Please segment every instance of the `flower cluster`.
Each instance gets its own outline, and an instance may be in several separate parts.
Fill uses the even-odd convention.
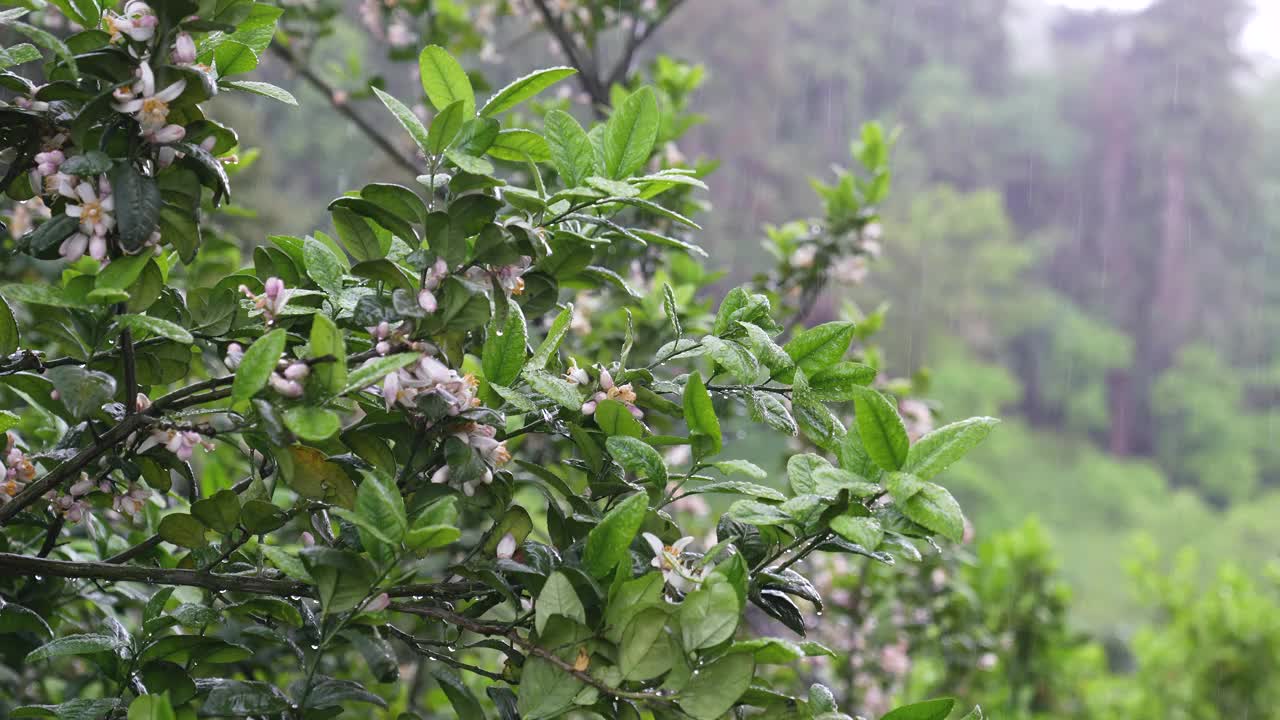
[[[655,534],[646,532],[642,535],[655,554],[650,564],[662,572],[667,586],[681,593],[687,593],[700,587],[708,572],[707,566],[693,567],[683,562],[681,557],[686,547],[695,539],[691,536],[682,537],[670,546],[665,545]]]
[[[594,414],[599,402],[606,400],[615,400],[623,404],[628,410],[632,416],[638,420],[644,418],[644,413],[636,405],[637,396],[631,384],[615,384],[614,380],[608,370],[600,369],[599,390],[581,408],[582,413],[588,415]],[[570,373],[565,376],[571,382],[581,384],[586,373],[579,368],[571,367]]]
[[[518,296],[523,294],[525,287],[523,276],[531,268],[532,259],[523,255],[517,262],[510,265],[474,267],[467,270],[467,277],[474,282],[487,282],[490,278],[509,296]]]
[[[446,403],[448,415],[455,416],[480,404],[480,399],[475,395],[478,382],[472,374],[460,375],[430,354],[424,354],[417,362],[386,376],[381,387],[381,394],[388,412],[397,405],[410,410],[417,410],[419,396],[435,394]]]
[[[113,43],[119,43],[127,37],[137,42],[147,42],[153,37],[159,21],[151,7],[146,3],[139,0],[131,0],[124,5],[123,13],[107,12],[103,14],[103,23]]]
[[[60,256],[69,261],[79,260],[87,251],[92,258],[106,264],[108,251],[107,232],[115,226],[114,205],[110,184],[104,175],[98,178],[96,190],[88,181],[82,181],[75,186],[72,193],[65,193],[70,199],[64,210],[66,215],[79,219],[79,230],[63,241],[59,251]]]
[[[422,287],[418,295],[418,304],[427,313],[434,313],[439,305],[434,292],[448,275],[449,269],[446,261],[442,258],[437,258],[434,264],[422,273]]]
[[[153,447],[162,446],[181,460],[189,461],[192,457],[196,447],[203,447],[207,450],[213,449],[212,444],[205,440],[199,433],[189,430],[183,430],[175,428],[156,428],[151,434],[139,447],[139,452],[144,452]]]
[[[484,471],[473,479],[463,481],[460,485],[463,494],[469,497],[473,496],[477,488],[491,483],[493,479],[492,468],[503,465],[510,461],[511,456],[504,442],[496,440],[496,429],[492,426],[475,423],[466,423],[452,435],[474,450],[486,464]],[[444,465],[432,475],[431,482],[438,484],[448,483],[452,476],[450,466]]]
[[[262,295],[256,295],[245,285],[239,285],[239,291],[252,301],[255,308],[261,310],[267,325],[272,325],[282,312],[288,301],[290,294],[283,281],[277,277],[269,277],[264,284],[264,291]]]
[[[0,480],[0,504],[5,503],[20,491],[24,485],[35,478],[35,467],[28,457],[16,446],[16,439],[12,433],[5,433],[5,451],[3,459],[3,476]]]
[[[138,79],[133,85],[119,88],[112,93],[115,101],[113,107],[119,112],[133,116],[138,123],[145,139],[152,143],[166,145],[182,140],[186,132],[184,126],[168,123],[169,104],[178,98],[186,88],[186,79],[180,79],[161,90],[157,91],[155,77],[149,63],[142,61],[136,72]]]

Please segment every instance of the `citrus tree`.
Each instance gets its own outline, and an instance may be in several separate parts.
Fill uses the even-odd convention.
[[[373,91],[419,149],[418,185],[370,183],[331,201],[332,235],[270,236],[230,273],[210,274],[219,206],[230,200],[240,138],[201,107],[219,93],[251,93],[294,103],[281,87],[245,78],[272,41],[281,9],[247,0],[132,0],[119,6],[72,0],[53,3],[85,30],[60,39],[25,21],[23,8],[0,12],[0,22],[33,40],[2,50],[4,194],[21,204],[24,228],[4,261],[32,260],[23,281],[0,286],[0,417],[5,442],[0,490],[0,696],[11,717],[332,717],[344,709],[404,718],[427,711],[423,682],[434,682],[458,717],[551,718],[574,712],[604,717],[718,718],[734,713],[834,720],[843,716],[828,689],[773,683],[767,667],[832,653],[804,633],[819,622],[823,598],[803,571],[814,553],[910,561],[931,543],[961,541],[965,522],[956,501],[933,478],[986,436],[995,421],[978,417],[910,437],[892,392],[854,346],[866,329],[846,320],[804,327],[799,299],[829,280],[825,259],[858,254],[887,185],[888,138],[869,125],[854,150],[862,167],[821,188],[828,215],[821,227],[775,235],[780,271],[711,299],[694,221],[668,203],[704,187],[698,174],[654,155],[664,116],[655,88],[613,84],[611,111],[588,128],[563,108],[518,127],[511,111],[576,72],[565,66],[528,73],[482,99],[452,54],[430,45],[418,57],[430,122],[384,91]],[[787,461],[784,482],[744,459],[729,430],[746,419],[809,445]],[[685,534],[672,503],[705,494],[732,496],[710,539]],[[944,698],[890,711],[892,720],[945,719],[956,703]],[[743,621],[752,614],[777,620],[762,634]],[[12,70],[40,63],[40,83]]]

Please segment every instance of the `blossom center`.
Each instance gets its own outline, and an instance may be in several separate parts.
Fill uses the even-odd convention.
[[[143,100],[142,108],[139,112],[141,120],[145,125],[163,125],[167,119],[167,115],[169,110],[168,103],[155,97],[150,97]]]

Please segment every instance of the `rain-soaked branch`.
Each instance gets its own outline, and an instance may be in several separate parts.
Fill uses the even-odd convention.
[[[302,62],[284,42],[273,42],[270,46],[271,51],[280,57],[301,77],[325,97],[333,108],[349,120],[395,164],[414,176],[421,174],[422,168],[410,158],[404,156],[391,140],[384,135],[348,103],[341,98],[337,90],[321,77],[306,63]]]

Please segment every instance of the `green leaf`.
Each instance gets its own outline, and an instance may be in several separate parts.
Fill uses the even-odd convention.
[[[574,699],[582,689],[584,682],[561,670],[544,658],[534,657],[527,661],[524,666],[519,687],[518,707],[522,720],[548,720],[562,714],[572,706]]]
[[[614,435],[607,439],[606,446],[611,456],[628,471],[652,480],[660,487],[665,487],[667,479],[667,470],[662,457],[655,448],[635,437],[624,435]]]
[[[849,362],[838,362],[808,377],[810,395],[817,400],[826,401],[845,401],[854,399],[858,391],[858,387],[870,384],[877,374],[875,368],[857,363]]]
[[[830,529],[842,537],[868,550],[875,550],[883,539],[884,533],[878,520],[871,517],[862,517],[851,515],[840,515],[830,521]]]
[[[880,720],[945,720],[951,713],[956,701],[952,698],[941,698],[900,707],[891,711],[883,716]]]
[[[116,164],[109,175],[114,203],[117,236],[123,248],[129,252],[136,252],[142,249],[157,226],[162,199],[159,188],[154,178],[144,176],[137,171],[131,162],[121,161]]]
[[[830,468],[831,464],[825,459],[815,454],[809,453],[792,455],[788,460],[787,467],[788,481],[793,493],[798,495],[817,493],[818,482],[817,473],[823,469]]]
[[[74,78],[78,75],[76,60],[70,49],[58,37],[43,29],[27,23],[9,21],[8,25],[37,44],[52,51],[58,56],[60,61],[66,65]]]
[[[262,534],[279,528],[286,522],[287,517],[283,511],[270,502],[255,499],[245,502],[241,514],[241,521],[245,528],[255,534]]]
[[[707,438],[710,444],[708,455],[720,452],[722,445],[721,428],[712,403],[711,398],[699,373],[694,372],[689,375],[683,395],[683,409],[685,420],[692,435]]]
[[[53,636],[53,632],[45,620],[36,612],[18,604],[9,602],[0,608],[0,635],[25,632],[34,634],[50,640]]]
[[[582,403],[577,387],[571,383],[544,370],[531,370],[527,368],[523,371],[523,376],[533,390],[569,410],[580,410]]]
[[[246,44],[235,40],[227,39],[217,46],[214,52],[214,59],[219,78],[232,75],[249,73],[257,67],[259,62],[258,54]]]
[[[895,493],[895,503],[906,517],[931,531],[955,542],[961,542],[964,534],[964,519],[960,506],[946,489],[934,483],[921,481],[922,485],[919,490],[902,501]]]
[[[595,172],[595,153],[588,135],[578,122],[569,114],[560,110],[552,110],[546,116],[544,122],[546,140],[550,150],[551,160],[564,185],[570,188],[582,185],[586,178]]]
[[[708,355],[743,384],[753,384],[759,374],[759,366],[755,356],[744,346],[731,340],[726,340],[713,336],[703,337],[703,345]]]
[[[296,98],[286,90],[268,82],[239,80],[223,82],[223,86],[276,100],[292,106],[298,106]]]
[[[193,261],[200,246],[201,236],[200,227],[188,211],[166,202],[160,208],[158,221],[162,242],[171,246],[178,252],[182,262],[189,264]]]
[[[629,548],[640,528],[648,511],[648,499],[645,493],[637,493],[628,497],[612,509],[588,534],[582,560],[583,566],[590,574],[598,578],[608,575],[616,565],[628,557]]]
[[[331,393],[338,393],[345,387],[347,380],[346,349],[343,334],[329,317],[317,311],[312,317],[312,324],[309,341],[311,357],[316,359],[328,356],[332,361],[318,362],[312,366],[312,375],[322,388]]]
[[[364,217],[343,206],[331,207],[330,211],[337,233],[347,251],[359,262],[378,259],[385,256],[386,251],[378,237]]]
[[[210,528],[224,535],[234,529],[239,521],[241,507],[239,497],[234,491],[227,489],[218,492],[209,498],[199,500],[191,505],[191,515]]]
[[[748,689],[754,676],[755,664],[753,653],[747,652],[729,653],[701,668],[697,674],[692,676],[679,695],[677,701],[681,709],[697,720],[716,720],[726,714]]]
[[[688,594],[679,606],[678,615],[682,638],[683,650],[691,651],[718,645],[732,637],[737,627],[742,611],[737,592],[729,582],[721,580],[717,582],[707,582],[699,589]]]
[[[565,617],[586,625],[586,615],[584,607],[571,582],[564,573],[557,571],[550,576],[544,584],[535,602],[535,630],[542,635],[548,621],[555,616]]]
[[[325,613],[331,614],[353,609],[368,595],[374,584],[376,576],[370,564],[362,557],[351,552],[318,546],[304,548],[300,553],[302,563],[316,584],[319,598]]]
[[[526,365],[526,368],[541,369],[545,368],[551,357],[556,353],[568,330],[573,316],[573,305],[566,305],[552,323],[543,341],[538,347]]]
[[[519,78],[504,87],[492,96],[480,110],[480,116],[492,116],[512,108],[560,81],[575,74],[576,70],[569,67],[558,66],[539,70]]]
[[[122,315],[115,318],[119,324],[135,332],[142,332],[176,341],[185,344],[190,344],[194,343],[194,337],[183,327],[167,320],[141,315]]]
[[[482,366],[486,380],[499,385],[508,386],[519,377],[521,368],[525,365],[527,337],[526,321],[520,306],[511,299],[507,299],[507,312],[504,327],[497,327],[497,316],[490,325],[487,338],[482,351]]]
[[[603,148],[604,173],[607,177],[618,180],[628,177],[645,164],[656,141],[660,119],[655,92],[649,87],[644,87],[630,95],[610,117],[605,127]]]
[[[736,325],[746,331],[746,337],[741,339],[742,344],[749,348],[753,352],[759,363],[765,366],[774,377],[782,377],[793,371],[795,363],[783,348],[777,345],[768,333],[754,323],[744,322],[737,322]]]
[[[374,473],[366,473],[364,481],[360,484],[357,495],[355,512],[370,526],[378,529],[379,538],[393,545],[398,545],[404,538],[408,529],[408,522],[403,498],[393,482]]]
[[[46,305],[52,307],[84,307],[83,302],[68,296],[63,290],[42,284],[6,284],[6,286],[0,286],[0,292],[10,300],[15,300],[31,305]]]
[[[909,440],[903,421],[891,403],[882,393],[870,388],[860,388],[855,398],[856,425],[866,453],[883,470],[897,470],[903,467],[909,451]]]
[[[341,428],[340,418],[332,411],[324,408],[311,406],[294,406],[284,412],[284,421],[289,430],[301,439],[306,441],[319,442],[326,440],[334,436]]]
[[[205,538],[206,527],[192,515],[183,513],[178,513],[165,516],[158,525],[157,532],[163,539],[173,544],[192,549],[201,548],[208,544]]]
[[[292,705],[288,697],[272,685],[264,682],[235,680],[219,678],[201,678],[196,680],[196,686],[200,692],[204,693],[204,702],[201,708],[201,715],[242,717],[273,715],[289,711]]]
[[[485,152],[493,157],[511,162],[531,162],[540,163],[550,161],[552,156],[548,143],[542,136],[530,130],[524,129],[504,129],[499,132]]]
[[[673,650],[670,636],[667,631],[667,611],[660,607],[649,607],[636,614],[627,625],[622,634],[619,646],[618,667],[624,679],[640,681],[652,679],[661,675],[671,668],[673,661]]]
[[[374,86],[373,91],[400,124],[409,134],[424,153],[431,153],[431,143],[428,130],[411,110],[398,100]]]
[[[451,149],[445,152],[445,157],[464,172],[475,175],[492,175],[495,171],[494,166],[487,160],[456,149]]]
[[[750,497],[777,502],[786,501],[786,496],[772,488],[743,481],[724,480],[701,485],[691,490],[692,493],[704,494],[708,493],[745,495]]]
[[[616,400],[607,399],[598,402],[593,416],[598,426],[609,436],[620,435],[636,438],[642,437],[645,433],[645,428],[631,413],[627,406]]]
[[[59,167],[59,172],[84,177],[92,177],[106,173],[111,169],[113,161],[110,156],[96,150],[92,150],[83,154],[67,158]]]
[[[427,145],[425,151],[432,154],[439,154],[444,152],[458,135],[467,119],[463,100],[459,100],[452,103],[440,111],[432,121],[427,137]]]
[[[768,477],[768,473],[762,468],[749,461],[741,459],[735,459],[716,462],[711,466],[726,476],[738,474],[747,476],[756,481],[765,481]]]
[[[852,322],[836,321],[823,324],[806,330],[797,335],[784,345],[784,349],[798,368],[804,371],[807,376],[814,375],[838,362],[846,353],[854,336],[855,326]],[[785,373],[777,378],[785,382],[790,381],[789,373]]]
[[[938,428],[919,439],[915,445],[910,448],[903,469],[922,479],[927,479],[936,475],[964,456],[967,452],[984,440],[1000,421],[990,417],[974,417]]]
[[[438,110],[443,110],[453,103],[462,101],[464,116],[469,118],[475,114],[475,100],[474,93],[470,80],[461,65],[442,47],[435,45],[425,47],[419,57],[419,67],[423,89],[433,106]]]
[[[175,713],[167,695],[143,695],[135,698],[130,705],[127,716],[127,720],[175,720]]]
[[[7,48],[0,49],[0,71],[23,64],[41,59],[42,56],[37,48],[30,44],[23,43]]]
[[[729,516],[750,524],[760,526],[772,526],[784,524],[790,521],[790,517],[776,506],[750,500],[740,500],[733,503],[726,512]]]
[[[240,364],[236,370],[232,388],[232,401],[241,401],[250,399],[265,387],[276,367],[283,353],[287,337],[286,332],[282,329],[276,329],[259,338],[245,352]]]
[[[421,356],[417,353],[406,352],[371,359],[349,373],[345,384],[339,393],[343,395],[379,384],[385,376],[417,361]]]
[[[115,395],[117,385],[113,377],[103,372],[87,370],[78,366],[61,366],[48,369],[44,376],[51,381],[60,398],[72,415],[81,419],[87,418],[97,413],[103,405],[110,401]]]
[[[61,720],[99,720],[110,715],[122,702],[117,698],[81,698],[55,705],[28,705],[14,708],[8,717],[15,719],[36,717],[43,718],[57,718]]]
[[[312,685],[311,693],[307,696],[306,707],[311,708],[339,708],[344,702],[361,702],[371,704],[386,708],[387,704],[385,700],[367,689],[359,683],[349,680],[341,680],[323,676],[319,676]]]
[[[82,634],[67,636],[56,639],[31,651],[24,659],[24,663],[32,663],[57,657],[87,655],[103,652],[113,653],[123,644],[117,637],[100,634]]]
[[[460,678],[456,672],[449,668],[441,666],[437,663],[431,663],[428,667],[431,674],[440,685],[454,710],[455,716],[461,720],[485,720],[485,714],[478,700],[471,690]]]
[[[284,480],[301,496],[323,501],[351,509],[356,506],[356,485],[337,462],[332,462],[321,452],[315,448],[301,445],[289,446],[289,461],[284,472]]]

